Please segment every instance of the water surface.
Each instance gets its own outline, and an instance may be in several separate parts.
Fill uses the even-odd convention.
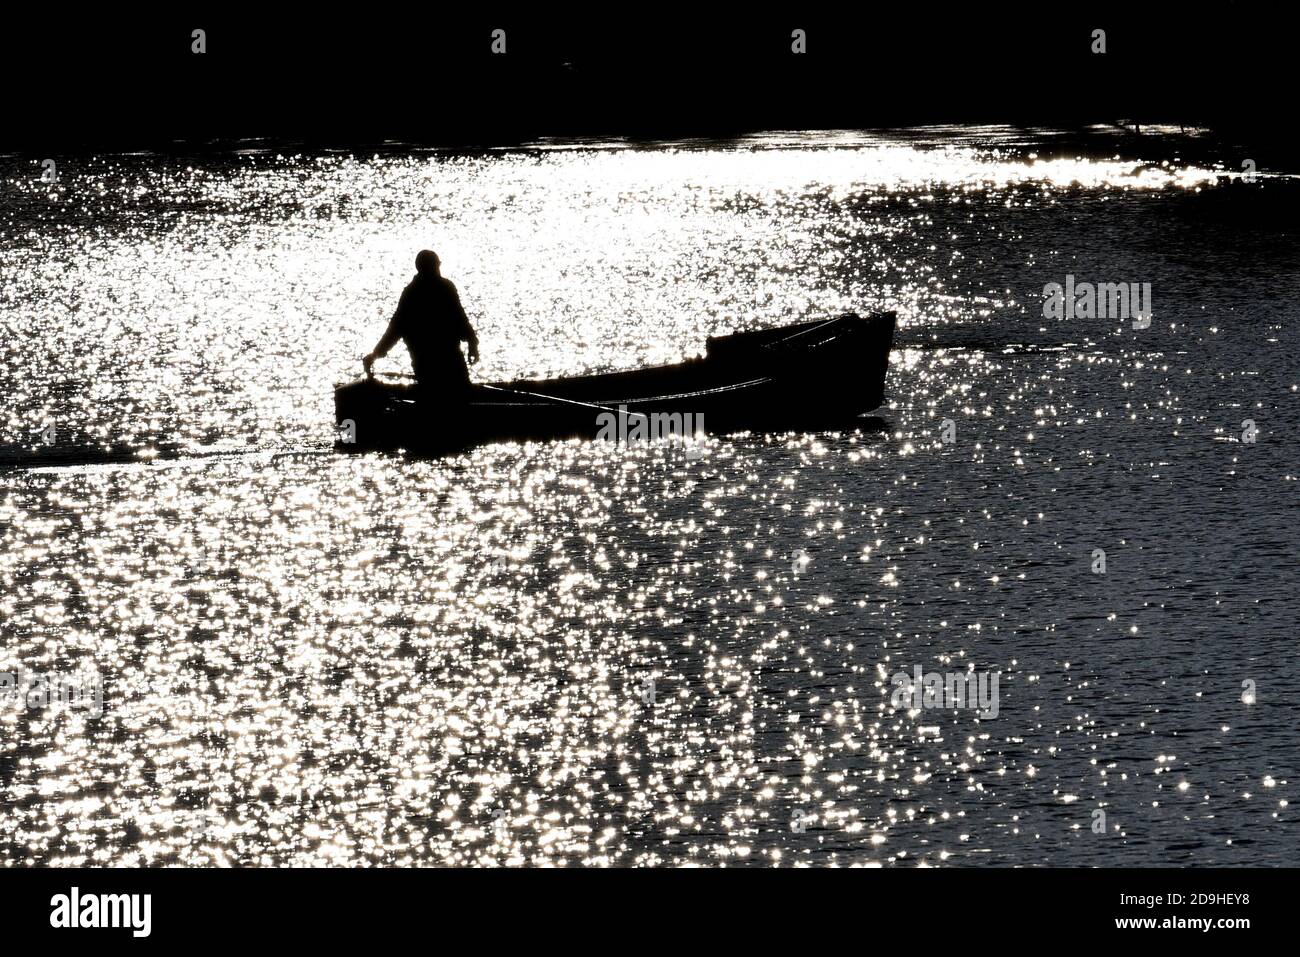
[[[57,184],[40,184],[37,158],[0,157],[0,669],[102,676],[103,714],[65,706],[0,709],[0,861],[21,864],[1295,865],[1297,543],[1300,244],[1290,183],[1271,181],[1265,202],[1218,183],[1211,165],[1167,160],[1167,148],[1058,158],[1047,132],[929,130],[652,145],[554,143],[470,154],[408,149],[307,154],[273,148],[191,157],[124,155],[62,159]],[[332,453],[332,386],[356,375],[424,246],[437,248],[481,335],[484,379],[626,368],[696,354],[709,334],[848,310],[897,309],[901,325],[880,432],[716,437],[697,459],[676,446],[496,445],[437,462]],[[1147,330],[1118,319],[1044,319],[1041,290],[1069,274],[1084,282],[1151,282],[1155,317]],[[915,670],[998,675],[998,712],[895,707],[891,676]]]

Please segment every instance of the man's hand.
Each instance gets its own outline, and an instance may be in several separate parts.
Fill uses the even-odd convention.
[[[376,358],[374,354],[372,353],[367,355],[363,359],[363,367],[368,378],[369,377],[373,377],[372,368]]]

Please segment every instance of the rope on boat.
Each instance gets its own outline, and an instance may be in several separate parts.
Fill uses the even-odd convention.
[[[475,387],[486,389],[513,395],[526,396],[551,402],[570,404],[616,415],[633,416],[648,420],[648,416],[643,413],[615,409],[600,405],[544,394],[519,390],[508,389],[483,383],[474,383]],[[377,374],[392,378],[415,380],[414,375],[403,373],[382,372]],[[372,374],[371,378],[377,377]]]
[[[548,401],[575,405],[616,415],[634,416],[648,420],[647,416],[643,413],[612,409],[604,406],[565,398],[520,390],[514,390],[480,383],[479,387],[508,394],[527,396]]]

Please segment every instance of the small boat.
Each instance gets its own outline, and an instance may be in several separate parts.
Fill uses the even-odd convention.
[[[545,380],[474,384],[463,402],[417,402],[417,388],[368,377],[335,388],[338,451],[404,450],[418,454],[443,454],[497,441],[535,441],[582,437],[628,441],[681,433],[769,432],[852,428],[881,403],[896,319],[893,311],[862,316],[850,314],[771,329],[739,332],[707,339],[705,354],[675,364],[628,371]]]

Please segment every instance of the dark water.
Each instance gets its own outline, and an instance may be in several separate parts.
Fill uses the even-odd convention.
[[[140,155],[60,160],[58,183],[40,184],[38,158],[0,156],[0,670],[75,676],[101,700],[0,706],[0,859],[7,863],[192,864],[444,863],[937,865],[1300,864],[1291,800],[1300,756],[1297,631],[1300,239],[1293,182],[1220,185],[1207,164],[1167,161],[1167,142],[1121,155],[1049,160],[1032,134],[932,130],[886,136],[768,137],[736,144],[584,145],[476,153]],[[902,323],[880,432],[712,438],[699,459],[672,445],[508,444],[437,462],[333,455],[331,387],[357,374],[423,245],[438,248],[480,331],[484,379],[627,367],[696,353],[707,334],[846,309],[896,308]],[[1044,319],[1043,286],[1077,281],[1151,283],[1150,327],[1117,318]],[[900,704],[894,674],[997,676],[996,710]]]

